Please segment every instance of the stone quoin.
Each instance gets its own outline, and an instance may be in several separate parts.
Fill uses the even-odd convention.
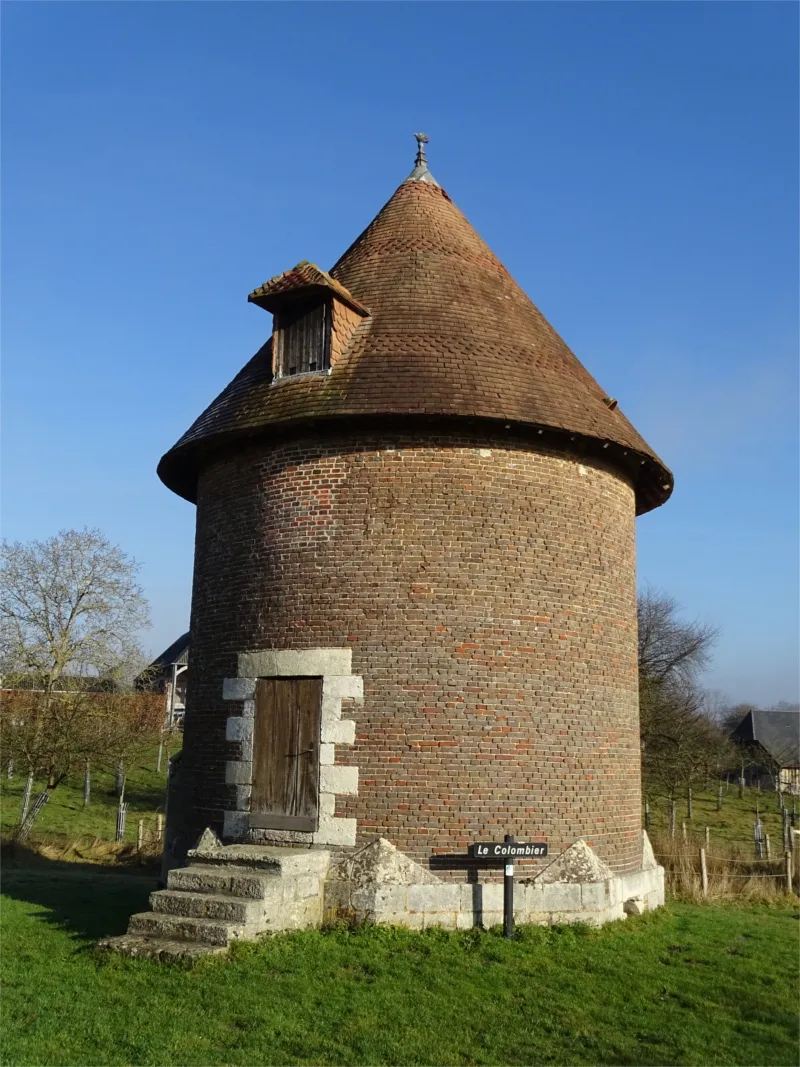
[[[594,916],[598,921],[663,901],[663,880],[641,828],[634,517],[661,505],[672,493],[672,475],[536,308],[432,176],[421,136],[414,170],[329,272],[304,261],[256,289],[248,299],[274,316],[270,338],[158,464],[163,483],[198,507],[183,750],[170,781],[164,866],[180,867],[207,827],[217,838],[214,863],[236,857],[225,848],[328,851],[332,898],[375,920],[461,926],[493,916],[499,871],[432,870],[431,856],[465,854],[475,842],[502,840],[504,834],[548,844],[549,856],[518,861],[522,918]],[[351,866],[380,848],[379,862]]]

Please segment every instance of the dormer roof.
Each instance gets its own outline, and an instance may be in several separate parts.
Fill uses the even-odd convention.
[[[244,435],[250,437],[312,424],[320,428],[346,419],[351,428],[356,420],[388,423],[488,424],[578,453],[597,453],[629,477],[635,488],[638,513],[650,510],[667,500],[674,484],[670,472],[539,311],[428,171],[423,150],[412,173],[328,273],[304,262],[258,289],[249,298],[269,310],[276,296],[304,286],[334,292],[364,315],[337,364],[324,374],[273,380],[271,344],[264,345],[159,463],[159,476],[176,493],[194,501],[198,468],[215,448]]]
[[[253,303],[270,312],[278,311],[288,300],[320,296],[333,295],[362,315],[368,315],[368,311],[345,287],[328,273],[309,261],[301,261],[294,267],[272,278],[249,294],[248,301]]]

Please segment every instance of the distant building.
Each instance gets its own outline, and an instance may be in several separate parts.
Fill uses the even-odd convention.
[[[185,697],[188,678],[188,661],[189,633],[187,632],[174,642],[137,676],[134,686],[141,691],[163,693],[165,698],[165,722],[174,725],[181,725],[185,714]]]
[[[766,764],[779,769],[780,789],[800,795],[800,711],[779,711],[755,709],[748,713],[733,733],[733,738],[740,743],[755,746],[763,752]]]

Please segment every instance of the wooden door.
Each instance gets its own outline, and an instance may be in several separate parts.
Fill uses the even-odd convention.
[[[322,678],[260,678],[256,685],[253,748],[253,776],[250,823],[251,827],[305,831],[316,831],[318,821],[318,792]]]

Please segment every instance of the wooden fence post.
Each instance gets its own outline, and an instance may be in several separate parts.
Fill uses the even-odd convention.
[[[18,840],[25,840],[28,836],[38,813],[45,804],[49,802],[50,794],[46,789],[37,796],[37,797],[22,823],[17,834]]]
[[[706,825],[705,830],[705,847],[708,851],[710,848],[710,827]]]
[[[122,842],[124,838],[126,819],[128,807],[127,803],[121,799],[117,810],[116,823],[115,841]]]
[[[787,893],[791,893],[792,891],[793,876],[791,851],[786,850],[785,855],[785,869],[786,887]]]
[[[670,802],[670,836],[674,839],[676,828],[676,804],[674,798]]]
[[[690,785],[687,791],[687,818],[691,821],[693,817],[693,804],[692,789]]]
[[[700,848],[699,852],[700,858],[701,881],[703,897],[707,896],[708,892],[708,877],[706,861],[706,854],[704,848]]]
[[[682,821],[681,825],[682,833],[682,839],[685,845],[687,841],[687,835],[686,822]]]
[[[143,846],[144,828],[144,820],[140,819],[137,826],[137,851],[141,852]]]
[[[32,773],[29,772],[26,778],[22,796],[20,820],[19,819],[20,826],[24,823],[28,813],[34,778]]]
[[[766,859],[769,861],[771,858],[771,847],[770,838],[769,834],[766,834],[765,837]]]
[[[88,759],[85,762],[83,792],[83,804],[84,808],[90,804],[91,791],[90,763]]]
[[[717,811],[721,811],[723,806],[723,788],[722,783],[720,783],[718,789],[716,809]]]

